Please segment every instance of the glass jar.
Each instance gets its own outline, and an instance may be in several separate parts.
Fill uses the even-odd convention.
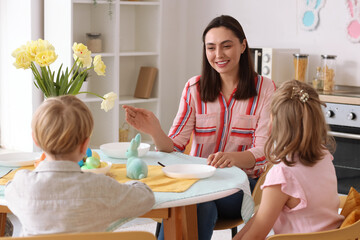
[[[303,82],[307,82],[308,68],[308,54],[300,54],[296,53],[298,54],[293,54],[294,58],[293,60],[294,64],[295,74],[295,80],[298,80]]]
[[[337,55],[321,55],[322,77],[323,78],[324,92],[331,93],[334,89],[335,83],[335,79],[336,59]]]
[[[317,90],[318,91],[323,91],[323,79],[322,74],[321,67],[317,67],[316,70],[316,74],[314,78],[313,79],[312,84],[313,88]]]
[[[101,34],[99,33],[86,33],[86,34],[88,37],[87,44],[86,44],[89,50],[93,53],[98,53],[102,52],[102,40],[100,38]]]

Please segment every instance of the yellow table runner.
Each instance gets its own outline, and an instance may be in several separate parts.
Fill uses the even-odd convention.
[[[155,192],[183,192],[190,188],[194,183],[198,181],[198,179],[180,179],[170,178],[165,175],[162,171],[160,166],[156,166],[148,165],[148,177],[140,180],[141,182],[145,183]],[[126,177],[126,164],[112,164],[111,170],[106,174],[121,183],[133,180]],[[13,178],[16,172],[23,169],[34,170],[34,166],[25,166],[27,167],[22,167],[11,172],[2,178],[0,180],[0,185],[4,185]]]

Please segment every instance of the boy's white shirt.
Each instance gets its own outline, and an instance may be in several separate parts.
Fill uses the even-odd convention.
[[[78,164],[70,161],[48,161],[44,160],[34,171],[23,170],[17,172],[13,180],[7,184],[5,191],[5,198],[9,208],[18,218],[23,227],[22,232],[23,236],[46,234],[74,232],[90,232],[105,231],[108,226],[113,222],[122,218],[126,218],[137,217],[151,210],[155,202],[154,195],[150,188],[147,185],[137,181],[132,181],[127,184],[120,184],[115,180],[102,174],[86,173],[81,171]]]

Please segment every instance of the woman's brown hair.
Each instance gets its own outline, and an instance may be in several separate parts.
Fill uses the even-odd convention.
[[[220,74],[216,70],[212,68],[207,59],[206,54],[205,37],[209,30],[213,28],[224,27],[232,31],[239,40],[241,44],[246,38],[245,34],[240,24],[237,20],[230,16],[225,15],[221,15],[221,16],[214,18],[208,25],[205,29],[202,36],[203,44],[203,56],[202,73],[200,81],[200,90],[201,100],[205,102],[211,102],[215,100],[219,95],[221,90],[221,83]],[[255,78],[257,75],[254,69],[251,54],[247,43],[246,48],[241,57],[239,63],[239,82],[234,96],[236,100],[247,99],[257,95],[255,83]]]
[[[321,102],[317,93],[310,85],[296,80],[284,82],[275,93],[272,100],[271,107],[271,114],[272,120],[271,127],[271,133],[265,145],[265,154],[268,160],[274,163],[284,162],[287,166],[294,166],[294,157],[298,156],[300,162],[304,165],[311,166],[321,159],[324,154],[324,149],[329,148],[335,151],[335,144],[334,139],[327,134],[328,129],[321,106],[326,104]]]

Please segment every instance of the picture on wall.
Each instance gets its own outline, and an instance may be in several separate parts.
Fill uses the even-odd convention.
[[[301,27],[305,30],[311,31],[312,30],[316,29],[319,23],[319,12],[321,8],[325,5],[325,0],[303,0],[303,7],[302,12],[300,15],[301,20],[300,18]]]

